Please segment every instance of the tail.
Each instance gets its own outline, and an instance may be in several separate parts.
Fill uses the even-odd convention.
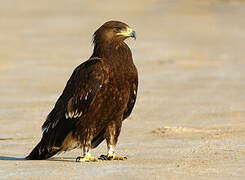
[[[59,149],[55,149],[47,147],[46,144],[43,139],[36,145],[36,146],[32,151],[26,158],[28,160],[42,160],[47,159],[53,156],[61,150]]]

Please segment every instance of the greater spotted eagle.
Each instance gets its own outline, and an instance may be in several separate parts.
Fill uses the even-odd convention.
[[[121,160],[127,158],[115,155],[115,149],[121,129],[122,123],[131,113],[136,101],[138,82],[138,75],[137,70],[133,62],[131,50],[124,41],[129,37],[136,38],[136,32],[125,23],[117,21],[108,21],[101,26],[93,35],[94,49],[92,55],[88,60],[81,64],[74,70],[63,91],[52,110],[48,115],[46,120],[42,126],[42,136],[41,140],[26,158],[29,160],[40,160],[49,158],[60,152],[71,150],[75,148],[79,148],[83,149],[83,156],[77,158],[77,161],[84,161],[115,160]],[[90,155],[90,150],[97,147],[104,139],[107,141],[108,153],[98,158]]]

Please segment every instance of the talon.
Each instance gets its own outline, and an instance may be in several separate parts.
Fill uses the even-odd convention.
[[[79,156],[79,157],[76,158],[76,162],[80,162],[80,159],[83,158]]]
[[[98,158],[101,160],[108,160],[107,156],[106,155],[102,155]]]
[[[114,154],[108,154],[106,155],[101,155],[99,158],[99,159],[104,160],[125,160],[128,158],[123,156],[118,156]]]
[[[111,159],[116,160],[126,160],[127,158],[128,157],[120,156],[115,156]]]
[[[83,157],[78,157],[76,158],[76,162],[98,162],[103,161],[101,160],[96,157],[91,156],[90,154],[87,154]]]

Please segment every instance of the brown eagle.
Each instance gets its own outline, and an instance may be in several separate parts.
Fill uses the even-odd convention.
[[[71,150],[75,148],[83,148],[83,156],[76,159],[78,161],[84,161],[115,160],[121,160],[127,157],[115,156],[115,147],[117,143],[123,121],[130,115],[135,104],[138,84],[138,75],[137,70],[133,62],[131,50],[124,41],[127,37],[132,37],[136,39],[136,33],[125,23],[117,21],[110,21],[103,24],[93,35],[94,48],[93,53],[89,59],[77,67],[72,74],[58,100],[42,126],[42,139],[26,158],[29,160],[39,160],[49,158],[60,152]],[[108,153],[97,158],[90,155],[90,150],[97,147],[106,138]]]

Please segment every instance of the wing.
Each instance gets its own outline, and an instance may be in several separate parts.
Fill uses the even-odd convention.
[[[47,134],[47,139],[49,146],[59,146],[67,135],[71,130],[74,126],[77,119],[85,115],[91,104],[95,98],[97,93],[102,86],[105,74],[104,70],[103,72],[102,62],[99,58],[95,58],[87,61],[82,64],[75,69],[72,75],[68,81],[64,90],[62,94],[57,101],[54,108],[50,113],[47,118],[42,127],[43,135]]]
[[[65,97],[67,106],[66,105],[66,109],[65,118],[68,119],[76,118],[80,117],[86,113],[90,105],[94,99],[99,89],[102,87],[104,78],[104,74],[101,63],[101,60],[97,59],[93,59],[88,61],[81,67],[78,67],[73,78],[67,85],[63,93]]]
[[[127,107],[123,115],[123,120],[127,118],[128,118],[132,111],[134,107],[136,101],[138,86],[138,81],[137,70],[136,73],[134,77],[132,78],[130,92],[130,96],[128,102]]]

